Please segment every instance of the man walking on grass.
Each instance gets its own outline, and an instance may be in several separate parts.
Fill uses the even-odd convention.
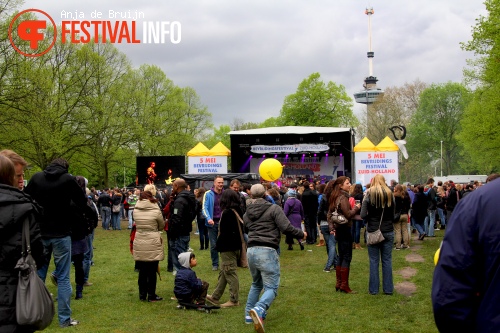
[[[277,292],[280,281],[280,264],[278,250],[282,232],[286,235],[291,235],[295,238],[305,238],[307,233],[292,226],[280,206],[271,204],[264,199],[266,192],[264,187],[260,184],[256,184],[251,187],[251,194],[252,198],[247,203],[247,210],[244,216],[245,229],[248,234],[248,249],[247,253],[249,268],[253,281],[248,296],[245,311],[245,323],[249,324],[253,323],[257,332],[264,333],[264,326],[263,321],[271,304],[277,295]],[[259,295],[263,291],[262,296]]]
[[[44,171],[36,173],[31,179],[24,191],[43,207],[44,212],[40,225],[42,240],[48,256],[45,265],[39,268],[38,273],[41,279],[45,281],[50,260],[53,252],[55,267],[55,276],[57,283],[57,297],[59,325],[63,327],[76,326],[79,322],[71,318],[70,302],[72,291],[70,280],[71,256],[71,224],[68,220],[73,214],[74,207],[70,205],[72,201],[83,213],[87,208],[87,200],[82,190],[72,175],[68,173],[69,164],[64,158],[56,158]]]

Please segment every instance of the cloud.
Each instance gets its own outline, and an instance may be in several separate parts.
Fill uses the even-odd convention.
[[[135,1],[87,1],[67,0],[63,2],[27,0],[22,8],[38,8],[47,11],[59,22],[61,10],[84,12],[87,18],[94,9],[103,12],[105,20],[109,11],[142,11],[146,21],[179,21],[182,26],[182,40],[180,44],[146,45],[117,45],[128,57],[135,68],[145,63],[159,66],[176,85],[193,87],[212,114],[216,125],[228,124],[235,118],[256,122],[278,115],[285,96],[295,92],[300,82],[314,72],[319,72],[324,81],[330,80],[345,86],[349,96],[362,88],[363,80],[368,74],[368,62],[366,55],[368,48],[368,19],[364,12],[366,4],[353,0],[275,1],[186,0],[177,2],[159,0],[139,3]],[[453,1],[441,0],[403,1],[381,0],[373,4],[376,13],[372,16],[372,26],[374,58],[374,73],[379,80],[379,87],[399,86],[418,78],[425,83],[461,81],[466,58],[472,56],[460,49],[459,43],[468,41],[476,18],[485,12],[484,5],[476,1],[462,0]],[[364,107],[356,104],[355,109],[358,114]]]

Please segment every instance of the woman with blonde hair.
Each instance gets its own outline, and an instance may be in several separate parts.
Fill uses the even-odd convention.
[[[333,231],[338,244],[338,258],[336,268],[336,279],[337,277],[336,289],[346,293],[354,293],[354,291],[349,288],[349,279],[350,263],[352,259],[352,236],[351,231],[352,223],[351,219],[360,211],[360,204],[355,205],[352,209],[349,202],[350,178],[342,176],[334,180],[332,192],[329,199],[329,212],[337,211],[337,212],[342,214],[349,222],[340,225],[332,223],[331,219],[329,222],[330,233]]]
[[[373,295],[378,294],[379,290],[379,263],[382,262],[382,280],[383,292],[388,295],[392,295],[394,289],[392,271],[392,249],[394,241],[394,228],[393,223],[395,211],[395,201],[394,196],[390,188],[385,184],[385,179],[382,175],[378,174],[372,179],[370,188],[363,201],[360,215],[367,223],[366,232],[373,232],[380,229],[385,239],[380,243],[372,245],[367,245],[370,264],[369,283],[369,293]]]

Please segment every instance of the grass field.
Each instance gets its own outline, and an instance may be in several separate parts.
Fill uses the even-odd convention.
[[[286,251],[286,245],[282,241],[281,264],[281,280],[278,295],[270,309],[265,324],[266,332],[360,332],[396,332],[400,333],[437,332],[433,318],[430,295],[434,265],[432,258],[442,239],[444,231],[436,231],[436,238],[427,238],[422,242],[413,240],[409,250],[393,251],[394,284],[406,281],[414,283],[418,289],[411,297],[396,293],[391,296],[381,294],[374,296],[368,294],[368,276],[369,268],[367,250],[353,250],[350,285],[358,294],[350,295],[335,292],[335,273],[324,273],[323,269],[326,259],[326,248],[308,245],[302,252],[296,244],[293,251]],[[174,276],[166,271],[166,261],[160,262],[162,279],[157,284],[157,294],[165,298],[163,302],[149,303],[139,301],[137,282],[137,274],[134,270],[134,262],[129,251],[129,233],[126,229],[126,222],[122,220],[122,231],[105,231],[100,227],[96,230],[94,260],[90,280],[95,285],[84,288],[84,299],[71,302],[73,317],[81,322],[78,326],[64,329],[58,327],[57,315],[46,332],[70,331],[79,332],[166,332],[186,333],[201,332],[254,332],[253,325],[244,325],[244,307],[251,281],[248,269],[238,269],[240,284],[240,307],[216,310],[210,314],[191,310],[176,310],[176,302],[172,301]],[[191,245],[198,259],[198,265],[195,269],[198,277],[210,283],[209,294],[213,291],[219,273],[212,271],[209,250],[198,251],[199,245],[198,236],[191,234]],[[397,272],[408,267],[415,269],[417,274],[409,278],[404,278]],[[424,257],[424,262],[409,262],[404,258],[411,253]],[[56,295],[56,288],[47,280],[50,291]],[[227,301],[229,292],[227,287],[221,301]],[[74,295],[74,271],[71,275]]]

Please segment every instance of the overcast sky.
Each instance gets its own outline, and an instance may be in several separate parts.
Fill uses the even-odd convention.
[[[300,82],[314,72],[319,72],[323,80],[344,85],[350,97],[362,88],[363,80],[368,74],[368,17],[364,13],[366,7],[374,7],[375,13],[372,17],[372,43],[374,53],[374,75],[379,79],[378,88],[401,85],[419,79],[425,83],[461,82],[466,59],[473,56],[461,50],[459,43],[470,40],[472,27],[479,16],[487,14],[481,0],[384,0],[370,1],[348,0],[255,0],[251,1],[217,0],[138,1],[124,0],[64,0],[27,0],[20,9],[36,8],[47,12],[59,24],[62,10],[81,13],[89,20],[93,11],[103,12],[102,19],[108,20],[109,10],[144,14],[144,18],[138,19],[138,37],[142,38],[142,22],[147,21],[178,21],[181,26],[181,42],[177,44],[116,44],[128,57],[135,68],[145,63],[159,66],[176,85],[193,87],[212,114],[215,125],[228,124],[236,117],[245,121],[260,122],[271,116],[278,116],[285,97],[295,92]],[[357,104],[354,111],[359,114],[365,107]]]

